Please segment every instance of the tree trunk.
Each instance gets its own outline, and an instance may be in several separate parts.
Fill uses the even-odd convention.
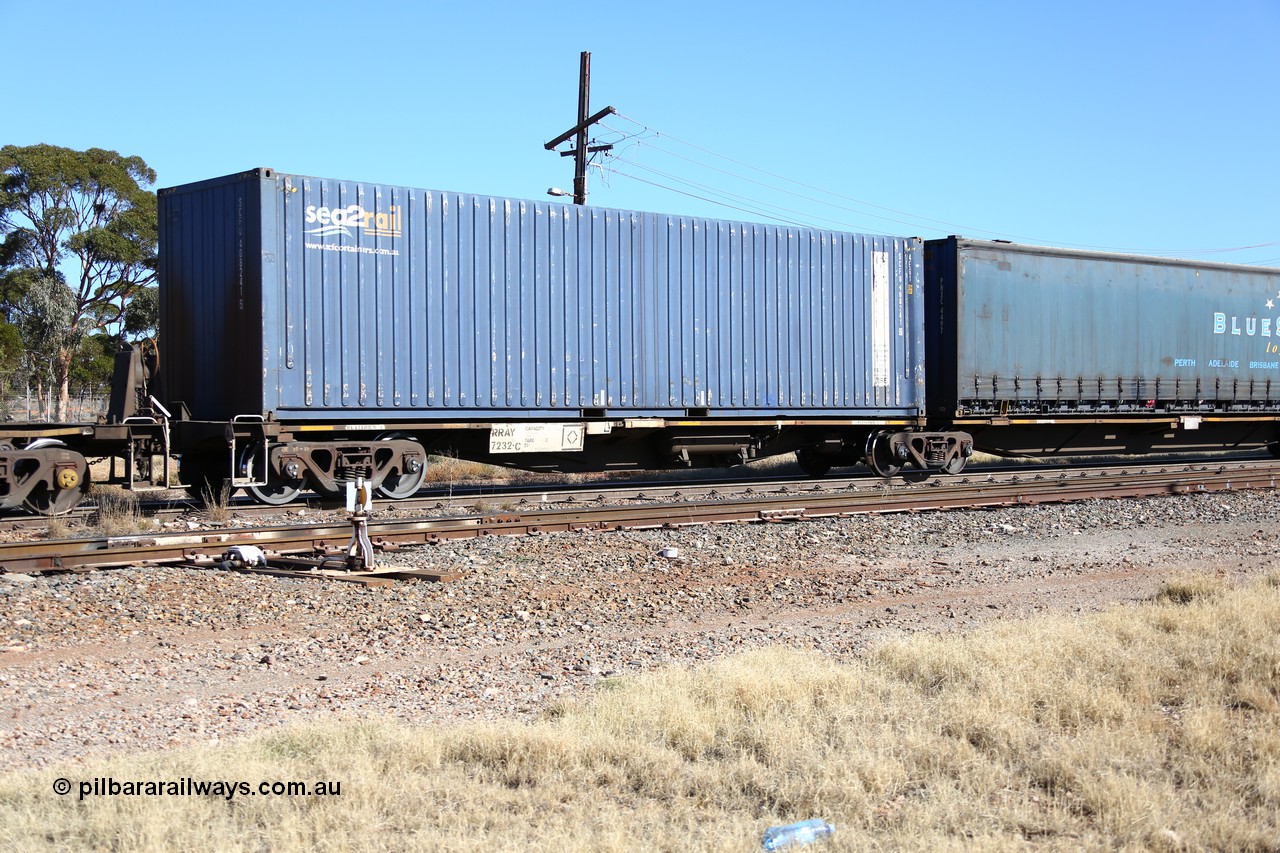
[[[60,349],[56,358],[54,383],[57,389],[56,413],[54,418],[55,422],[66,422],[69,408],[69,385],[70,375],[75,353],[69,349]]]

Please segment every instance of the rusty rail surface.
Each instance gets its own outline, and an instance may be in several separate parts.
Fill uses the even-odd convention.
[[[918,481],[865,479],[841,481],[835,489],[821,481],[805,488],[785,491],[748,484],[737,495],[702,496],[695,500],[589,507],[558,507],[412,520],[371,520],[367,530],[375,548],[382,551],[452,539],[497,535],[533,535],[558,531],[643,529],[721,523],[774,522],[875,513],[974,508],[1251,489],[1275,489],[1280,478],[1280,461],[1251,461],[1203,465],[1134,465],[1101,469],[1065,469],[983,476],[929,477]],[[98,568],[186,562],[223,553],[233,545],[253,545],[273,554],[329,554],[349,544],[351,526],[328,523],[324,525],[298,525],[4,544],[0,546],[0,572],[85,571]]]

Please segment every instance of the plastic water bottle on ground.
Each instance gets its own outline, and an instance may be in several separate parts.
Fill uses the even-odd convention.
[[[782,850],[808,844],[820,838],[831,835],[835,831],[834,826],[822,819],[810,819],[804,821],[773,827],[765,832],[762,842],[765,851]]]

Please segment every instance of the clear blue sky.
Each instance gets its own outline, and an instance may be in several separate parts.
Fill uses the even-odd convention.
[[[0,120],[0,144],[51,143],[75,148],[104,147],[145,158],[164,187],[265,165],[289,173],[541,199],[549,186],[572,187],[572,160],[545,151],[542,145],[575,122],[579,51],[592,51],[592,109],[613,105],[622,112],[594,135],[620,145],[590,177],[591,204],[761,221],[771,218],[849,230],[935,237],[950,233],[1280,265],[1280,0],[1136,2],[800,2],[396,3],[380,2],[54,3],[0,0],[8,80]],[[723,198],[738,210],[694,197]]]

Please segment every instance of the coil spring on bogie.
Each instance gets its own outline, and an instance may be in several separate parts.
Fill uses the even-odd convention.
[[[342,468],[334,479],[339,482],[356,482],[357,479],[362,478],[367,481],[372,478],[373,465],[347,465]]]

